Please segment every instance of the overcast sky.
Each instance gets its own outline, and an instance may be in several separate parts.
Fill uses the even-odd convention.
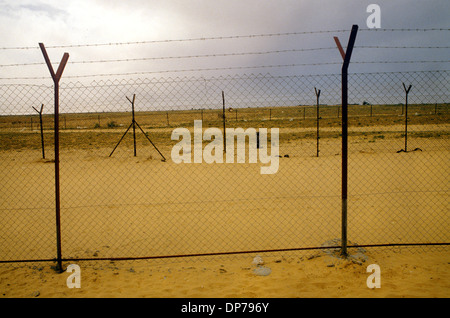
[[[448,60],[450,49],[366,49],[357,46],[450,46],[450,31],[381,32],[367,31],[366,19],[371,14],[366,12],[367,5],[374,3],[381,7],[381,29],[408,29],[449,28],[450,0],[236,0],[129,0],[125,1],[91,0],[0,0],[0,29],[2,42],[0,46],[0,78],[29,77],[49,77],[49,72],[45,64],[26,66],[3,66],[13,64],[44,63],[37,43],[43,42],[46,46],[96,44],[126,42],[156,41],[220,37],[308,32],[313,34],[304,34],[209,40],[161,42],[141,44],[55,48],[47,50],[56,70],[64,51],[70,54],[69,62],[63,74],[63,80],[92,80],[120,77],[116,75],[75,78],[76,76],[149,72],[138,77],[183,76],[213,76],[230,74],[269,73],[280,75],[340,73],[340,64],[307,66],[251,68],[257,66],[266,66],[296,64],[338,63],[342,61],[334,43],[333,36],[338,36],[345,47],[352,24],[358,24],[361,30],[358,34],[351,62],[396,61],[433,61]],[[418,70],[434,70],[449,69],[449,63],[367,64],[354,63],[350,67],[350,72]],[[326,50],[157,60],[150,58],[202,55],[213,55],[310,49],[312,48],[331,48]],[[77,64],[83,61],[138,59],[148,60],[123,62]],[[210,68],[231,68],[217,71],[176,72],[166,73],[166,71]],[[348,30],[345,32],[315,33],[315,31]],[[9,49],[15,47],[35,47],[30,49]],[[13,80],[0,80],[1,84]]]

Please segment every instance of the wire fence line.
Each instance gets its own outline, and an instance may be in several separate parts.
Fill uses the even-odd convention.
[[[335,47],[323,47],[321,48],[313,48],[291,49],[266,51],[230,53],[201,54],[197,55],[165,56],[118,59],[112,59],[72,61],[68,64],[84,64],[107,63],[134,62],[158,60],[189,59],[216,57],[231,57],[238,56],[261,55],[304,52],[328,50],[335,50]],[[449,46],[413,46],[409,47],[403,46],[359,46],[360,49],[402,49],[449,49]],[[401,60],[403,61],[366,61],[352,62],[359,64],[377,64],[398,63],[448,63],[449,61],[429,61],[423,60],[407,61]],[[33,63],[24,63],[4,64],[0,64],[0,67],[19,67],[28,66],[45,65],[45,62],[35,62]],[[317,65],[338,64],[335,62],[330,63],[314,63],[294,64],[297,65]],[[93,75],[86,75],[86,77],[90,77]]]
[[[289,76],[273,76],[269,74],[251,74],[247,75],[216,77],[182,77],[166,78],[106,80],[93,81],[88,84],[77,82],[62,83],[60,87],[64,102],[61,108],[61,113],[98,113],[115,111],[120,112],[130,111],[129,106],[124,99],[126,95],[137,94],[137,111],[171,111],[213,109],[222,110],[221,90],[227,92],[227,106],[237,109],[264,107],[295,106],[316,106],[314,87],[322,89],[321,104],[325,106],[335,106],[340,104],[340,74]],[[387,72],[377,73],[360,73],[350,74],[349,103],[353,105],[402,105],[404,101],[403,82],[414,86],[412,104],[443,104],[447,102],[447,87],[449,71],[421,71],[415,72],[391,73]],[[32,106],[48,105],[44,108],[44,114],[53,114],[53,85],[5,84],[0,86],[1,93],[4,99],[0,115],[35,115]],[[36,96],[36,101],[27,101],[31,95]],[[28,102],[29,107],[15,107]]]
[[[61,45],[55,45],[46,47],[51,49],[58,48],[67,48],[88,47],[111,46],[138,45],[162,43],[175,42],[190,42],[199,41],[216,40],[243,39],[263,37],[273,37],[296,36],[300,35],[323,34],[348,32],[348,30],[342,29],[340,30],[327,30],[294,32],[276,33],[257,34],[245,35],[230,35],[226,36],[204,37],[195,38],[177,39],[155,40],[126,42],[104,43],[77,44]],[[382,29],[360,29],[359,32],[425,32],[446,31],[450,31],[448,28],[414,28],[388,29],[384,28]],[[0,47],[0,50],[28,50],[39,49],[39,46],[19,46],[15,47]]]
[[[64,259],[126,259],[318,248],[335,244],[340,236],[340,164],[341,142],[340,75],[272,76],[268,74],[202,78],[195,77],[107,80],[94,81],[90,83],[66,82],[60,85],[61,208],[62,254]],[[349,74],[349,246],[396,244],[448,244],[450,223],[448,211],[449,186],[449,71],[424,71],[420,72]],[[1,203],[0,262],[55,260],[53,105],[53,87],[48,85],[0,84],[2,104],[0,119]],[[234,162],[174,163],[174,147],[181,141],[173,131],[186,127],[195,145],[195,121],[201,121],[201,132],[243,128],[248,137],[244,146],[233,142]],[[258,148],[258,159],[267,154],[271,165],[278,165],[275,173],[262,176],[260,168],[269,162],[250,162],[251,132],[269,130],[267,143]],[[218,144],[202,135],[200,141],[202,155]],[[42,131],[38,111],[42,104]],[[407,97],[403,85],[412,87]],[[185,148],[189,157],[196,149]],[[274,144],[275,136],[275,128],[279,129],[278,139]],[[314,88],[321,90],[319,101]]]
[[[80,43],[57,45],[48,45],[48,49],[71,49],[75,56],[90,56],[91,58],[70,58],[67,64],[72,65],[63,79],[87,81],[93,78],[126,78],[130,80],[137,77],[160,76],[193,76],[208,73],[217,75],[230,74],[237,72],[259,72],[267,70],[281,74],[309,74],[320,69],[322,74],[333,73],[341,62],[338,55],[327,53],[337,48],[330,45],[330,34],[341,34],[345,30],[326,30],[322,31],[310,31],[258,34],[243,34],[205,37],[104,43]],[[435,42],[437,35],[445,35],[449,28],[425,28],[423,29],[359,29],[365,36],[354,46],[366,58],[352,61],[361,71],[369,72],[375,70],[395,70],[394,67],[401,67],[396,70],[404,70],[412,66],[417,66],[421,69],[445,69],[449,61],[444,52],[450,47]],[[48,78],[41,56],[36,50],[39,46],[0,47],[6,53],[4,62],[0,63],[0,69],[6,72],[0,78],[1,82],[33,83],[46,82]],[[421,45],[403,44],[396,37],[400,34],[415,34],[427,36]],[[156,52],[123,58],[129,53],[120,50],[138,49],[153,45]],[[378,33],[383,34],[383,42],[391,41],[393,45],[373,45]],[[316,45],[307,48],[307,40],[314,36]],[[173,49],[157,54],[160,48],[173,46]],[[200,50],[196,52],[188,48],[192,45]],[[181,52],[178,54],[170,54],[166,52]],[[276,45],[267,45],[273,40]],[[8,53],[18,51],[13,56]],[[300,56],[303,63],[298,63]],[[60,61],[53,61],[54,66]],[[180,48],[187,50],[184,54]],[[109,52],[103,50],[110,47]],[[433,54],[426,57],[427,52]]]

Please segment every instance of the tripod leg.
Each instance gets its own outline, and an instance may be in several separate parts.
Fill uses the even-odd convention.
[[[162,157],[164,162],[166,161],[166,159],[154,144],[146,134],[137,122],[136,123],[138,127],[142,132],[144,135],[149,141],[158,152],[161,156]]]
[[[130,124],[130,125],[122,136],[118,143],[117,144],[114,148],[109,156],[110,157],[111,157],[113,153],[120,143],[131,127],[132,127],[133,123]]]

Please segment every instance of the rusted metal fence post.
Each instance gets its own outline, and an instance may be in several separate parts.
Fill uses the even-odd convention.
[[[226,123],[225,106],[225,100],[224,91],[222,91],[223,110],[223,116],[222,114],[223,120],[223,145],[224,151],[226,154]]]
[[[315,86],[314,89],[316,94],[317,104],[317,138],[317,152],[316,156],[319,157],[319,117],[319,101],[321,90],[317,90]]]
[[[402,84],[405,92],[405,114],[405,145],[404,149],[397,151],[397,153],[402,152],[408,152],[407,146],[408,128],[408,95],[412,86],[410,84],[407,89],[406,86],[403,82]],[[422,150],[419,148],[415,148],[413,151]]]
[[[44,143],[43,128],[43,124],[42,113],[44,105],[45,104],[42,104],[40,110],[38,110],[34,107],[32,105],[32,107],[35,111],[39,113],[40,123],[41,140],[42,152],[42,158],[45,159],[45,150]]]
[[[134,109],[135,101],[135,94],[133,94],[133,98],[131,101],[126,95],[126,97],[131,104],[132,106],[132,120],[133,134],[134,150],[134,154],[135,158],[137,156],[136,141],[136,133],[135,108]]]
[[[39,43],[39,45],[51,75],[54,83],[54,125],[55,169],[55,194],[56,216],[57,251],[57,270],[63,273],[62,263],[61,240],[60,206],[60,182],[59,137],[59,83],[66,64],[69,58],[69,53],[64,53],[56,73],[55,73],[43,43]]]
[[[407,152],[407,143],[408,125],[408,95],[411,88],[411,84],[407,89],[404,83],[402,83],[405,93],[406,97],[405,95],[405,146],[404,151]]]
[[[348,69],[358,29],[358,25],[353,25],[346,51],[344,51],[338,38],[334,37],[337,46],[344,61],[341,72],[342,90],[342,191],[341,195],[342,203],[342,213],[341,236],[341,253],[345,258],[347,255],[347,209],[348,187]]]
[[[411,84],[407,89],[404,83],[402,83],[405,93],[406,97],[405,95],[405,147],[404,151],[407,152],[407,143],[408,125],[408,95],[411,88]]]

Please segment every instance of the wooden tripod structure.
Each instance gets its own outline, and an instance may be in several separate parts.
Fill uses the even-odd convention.
[[[150,139],[135,119],[135,112],[134,108],[135,102],[135,95],[134,93],[132,101],[127,97],[126,97],[129,102],[131,103],[132,107],[132,121],[131,123],[119,141],[114,148],[109,156],[110,158],[114,152],[130,129],[131,128],[133,128],[134,153],[135,158],[137,156],[136,139],[136,126],[138,127],[147,139],[157,151],[160,155],[162,158],[163,163],[167,160],[155,145]]]

